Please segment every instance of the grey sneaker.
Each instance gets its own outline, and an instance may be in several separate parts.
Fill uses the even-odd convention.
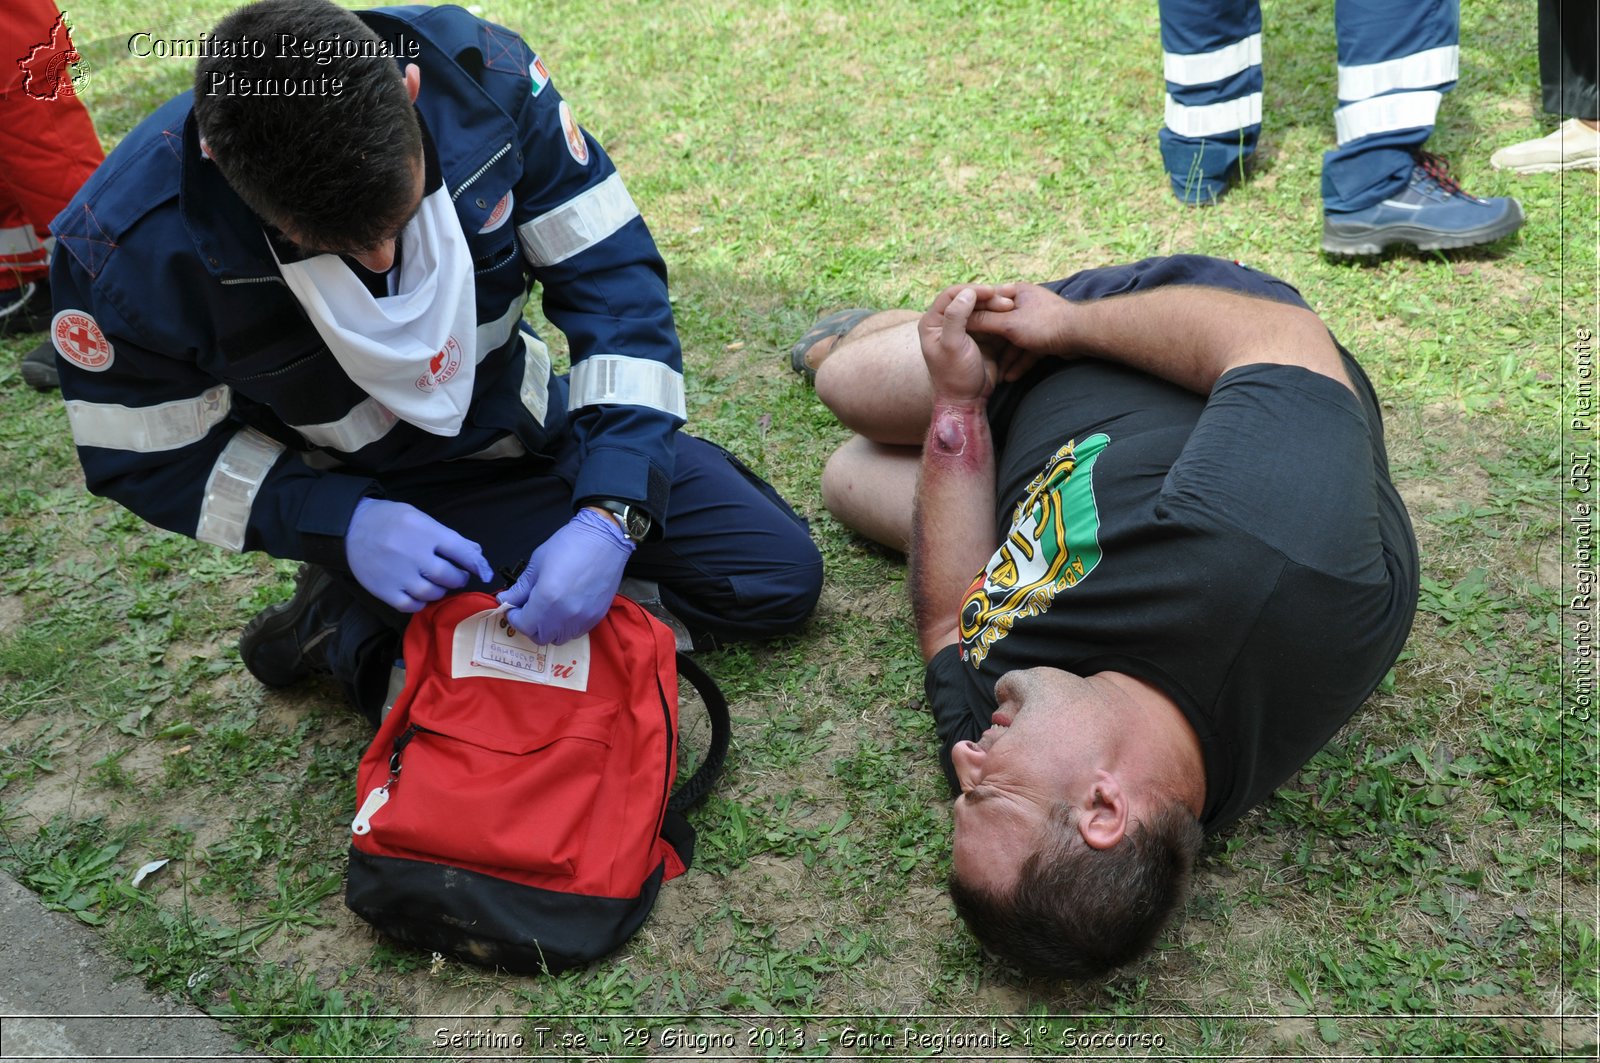
[[[1600,170],[1600,131],[1592,129],[1576,118],[1568,120],[1547,136],[1522,142],[1499,149],[1492,154],[1490,161],[1494,168],[1524,174],[1546,173],[1574,169]]]

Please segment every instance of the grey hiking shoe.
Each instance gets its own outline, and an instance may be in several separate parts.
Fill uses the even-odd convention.
[[[1421,251],[1472,247],[1497,240],[1516,232],[1525,222],[1519,202],[1509,197],[1481,198],[1466,193],[1450,175],[1442,158],[1420,151],[1407,186],[1386,200],[1359,211],[1325,215],[1322,250],[1337,255],[1374,255],[1395,244],[1411,244]]]

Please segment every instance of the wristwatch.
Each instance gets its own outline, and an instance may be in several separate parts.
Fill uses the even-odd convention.
[[[636,544],[642,543],[652,527],[652,520],[649,514],[634,504],[612,500],[596,500],[593,504],[617,516],[625,535]]]

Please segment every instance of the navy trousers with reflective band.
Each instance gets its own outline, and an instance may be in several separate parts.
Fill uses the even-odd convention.
[[[1442,97],[1456,82],[1458,69],[1459,0],[1336,0],[1335,9],[1338,67],[1338,106],[1334,113],[1337,147],[1323,156],[1322,189],[1325,210],[1337,213],[1364,209],[1399,191],[1409,179],[1414,153],[1430,136]],[[1159,137],[1165,166],[1175,180],[1237,180],[1242,163],[1254,152],[1263,117],[1262,26],[1258,0],[1159,0],[1167,98],[1165,124]],[[1265,49],[1271,54],[1271,31]]]
[[[640,545],[631,557],[625,574],[659,583],[664,605],[683,621],[698,646],[775,636],[796,629],[809,616],[821,592],[823,563],[806,524],[773,489],[723,448],[680,432],[677,438],[675,473],[661,537]],[[580,456],[571,445],[552,460],[539,458],[455,462],[382,477],[388,499],[409,503],[480,545],[497,573],[520,565],[536,547],[572,518],[572,488]],[[349,603],[330,651],[330,664],[358,707],[375,718],[408,616],[372,600],[346,573]],[[499,590],[474,581],[470,590]]]

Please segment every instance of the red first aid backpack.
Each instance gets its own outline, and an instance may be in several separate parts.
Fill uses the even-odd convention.
[[[406,684],[361,762],[346,894],[346,905],[385,934],[407,944],[514,971],[553,973],[612,952],[636,931],[653,907],[660,885],[691,864],[695,832],[680,813],[706,793],[722,767],[729,731],[726,705],[716,687],[690,659],[676,652],[672,632],[635,602],[618,595],[605,619],[586,636],[558,646],[539,646],[507,627],[492,595],[468,592],[433,603],[413,617],[404,637]],[[676,791],[679,673],[693,681],[711,716],[710,751],[692,779]]]

